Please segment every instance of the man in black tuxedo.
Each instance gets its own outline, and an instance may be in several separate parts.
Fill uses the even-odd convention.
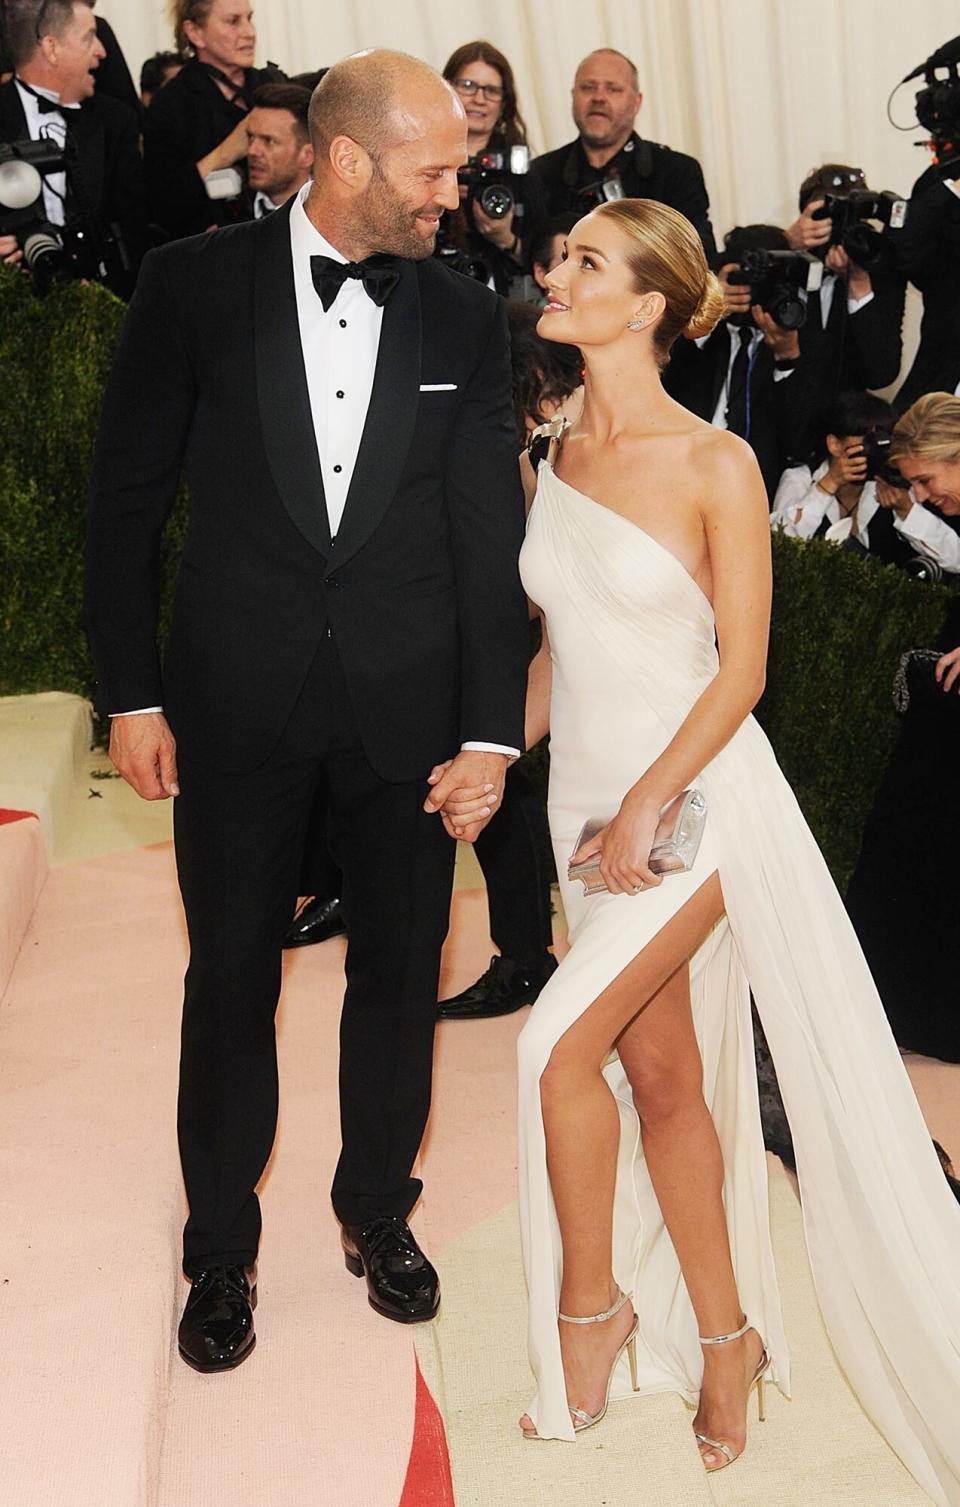
[[[529,630],[517,563],[523,530],[505,312],[493,293],[431,257],[441,212],[458,204],[457,169],[466,158],[464,112],[452,90],[425,64],[382,50],[348,59],[329,71],[310,103],[315,180],[270,217],[170,245],[147,256],[105,398],[91,493],[87,607],[102,709],[114,715],[110,751],[119,770],[146,799],[173,795],[178,869],[191,945],[184,1011],[178,1135],[189,1202],[183,1267],[193,1284],[179,1332],[181,1355],[200,1370],[225,1370],[250,1354],[260,1210],[254,1190],[273,1145],[278,1100],[274,1028],[283,934],[293,909],[304,836],[317,787],[326,791],[331,849],[344,875],[343,906],[350,933],[340,1061],[342,1151],[332,1187],[348,1270],[365,1277],[374,1309],[404,1323],[432,1318],[439,1302],[438,1278],[405,1223],[422,1187],[411,1174],[429,1110],[440,947],[447,928],[456,828],[472,841],[497,807],[509,759],[521,750]],[[157,651],[157,550],[183,465],[190,485],[191,512],[163,669]]]
[[[16,77],[0,87],[0,141],[51,140],[64,152],[69,171],[45,176],[40,217],[65,230],[68,243],[80,231],[89,246],[102,247],[110,237],[123,248],[106,253],[103,280],[121,297],[129,298],[146,245],[146,215],[138,120],[133,111],[109,96],[94,95],[95,72],[105,55],[89,0],[8,0],[6,15],[8,41]],[[20,260],[14,237],[1,237],[0,258]]]
[[[895,409],[903,414],[917,398],[930,392],[956,393],[960,388],[960,157],[955,157],[947,164],[929,167],[914,184],[905,226],[895,237],[900,267],[924,296],[919,346],[913,364],[896,396]]]

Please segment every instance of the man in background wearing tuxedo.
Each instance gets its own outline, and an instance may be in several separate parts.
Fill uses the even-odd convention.
[[[66,154],[69,171],[44,176],[43,210],[46,221],[70,234],[78,231],[95,247],[111,235],[121,248],[107,259],[104,280],[119,297],[130,297],[147,237],[142,161],[139,150],[139,125],[134,111],[107,95],[95,95],[95,72],[105,57],[90,0],[7,0],[5,11],[7,43],[16,70],[14,78],[0,86],[0,142],[49,140]],[[20,260],[15,237],[0,237],[0,259]]]
[[[181,1356],[201,1371],[226,1370],[250,1355],[260,1211],[255,1189],[273,1145],[278,1104],[274,1023],[283,933],[292,912],[308,812],[323,789],[349,933],[340,1063],[342,1149],[332,1191],[348,1271],[365,1276],[373,1308],[402,1323],[432,1319],[439,1301],[438,1277],[405,1223],[422,1187],[411,1174],[429,1109],[440,948],[447,928],[456,830],[475,838],[501,798],[508,760],[521,750],[529,630],[517,562],[523,531],[505,313],[491,290],[448,270],[431,255],[441,213],[458,205],[457,169],[466,159],[464,110],[451,89],[425,64],[381,49],[348,59],[329,71],[310,102],[314,181],[269,217],[170,245],[148,255],[107,389],[92,483],[87,612],[103,710],[113,714],[111,753],[120,772],[148,800],[174,795],[176,856],[192,951],[185,986],[179,1115],[180,1149],[190,1208],[183,1265],[192,1285],[179,1333]],[[156,648],[157,552],[183,465],[192,506],[162,673]]]

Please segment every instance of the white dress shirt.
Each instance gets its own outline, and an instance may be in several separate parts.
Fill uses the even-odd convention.
[[[326,312],[313,282],[310,257],[321,254],[344,264],[348,259],[322,236],[307,216],[303,205],[311,186],[309,182],[298,192],[291,208],[290,235],[297,313],[315,439],[321,468],[331,537],[335,537],[340,527],[366,421],[374,380],[384,308],[375,304],[358,279],[347,278]],[[482,742],[464,743],[464,750],[497,752],[512,758],[520,757],[518,749]]]
[[[32,141],[49,140],[63,151],[67,132],[66,110],[80,110],[80,103],[62,106],[55,112],[41,112],[36,96],[40,95],[59,106],[59,94],[32,84],[28,90],[18,77],[15,82],[26,120],[29,137]],[[45,215],[52,225],[62,226],[65,222],[65,201],[67,190],[66,173],[42,174]]]
[[[864,485],[854,513],[843,514],[838,499],[825,493],[816,483],[826,475],[829,463],[825,461],[814,471],[804,464],[784,470],[776,492],[771,513],[771,526],[794,538],[807,539],[814,537],[825,517],[830,525],[824,536],[830,542],[842,543],[856,529],[856,536],[865,548],[869,548],[869,523],[879,508],[874,481],[868,480]],[[894,516],[894,529],[909,541],[918,552],[935,561],[946,571],[960,572],[960,538],[943,519],[915,502],[906,517]]]

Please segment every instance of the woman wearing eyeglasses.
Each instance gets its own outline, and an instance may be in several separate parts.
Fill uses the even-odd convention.
[[[529,270],[529,246],[545,214],[545,203],[539,181],[533,175],[495,172],[492,176],[507,183],[517,206],[499,218],[484,212],[476,192],[466,183],[461,188],[461,213],[451,216],[445,243],[461,252],[487,269],[487,280],[503,295],[511,291],[511,285]],[[511,147],[527,145],[526,126],[519,108],[512,68],[506,57],[490,43],[481,40],[462,45],[450,57],[442,73],[459,95],[467,116],[467,148],[471,160],[483,153],[505,153],[508,168]]]

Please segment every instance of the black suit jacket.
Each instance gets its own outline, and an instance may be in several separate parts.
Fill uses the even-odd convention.
[[[553,216],[569,212],[584,214],[591,205],[586,206],[579,191],[616,172],[627,196],[648,198],[672,206],[694,223],[709,258],[717,252],[709,214],[709,203],[700,163],[694,158],[663,145],[647,141],[633,132],[625,145],[603,169],[594,168],[588,161],[579,138],[534,160],[530,168],[541,180],[545,188],[548,215]]]
[[[915,183],[905,227],[894,237],[902,270],[922,293],[924,306],[919,345],[913,365],[897,395],[894,405],[902,413],[916,398],[928,392],[954,392],[960,379],[960,198],[943,184],[944,169],[931,167]],[[954,162],[948,171],[955,175],[957,166]]]
[[[139,149],[139,124],[133,112],[112,97],[95,95],[82,103],[80,110],[69,112],[69,141],[76,153],[75,163],[85,197],[102,228],[118,226],[130,263],[129,271],[113,268],[106,282],[121,297],[130,297],[146,246],[146,217],[142,161]],[[0,142],[24,141],[28,136],[26,120],[14,81],[0,86]]]
[[[253,218],[253,197],[245,183],[238,200],[224,201],[210,199],[195,166],[228,136],[245,114],[244,110],[227,99],[204,67],[193,58],[154,97],[143,116],[143,143],[148,205],[151,219],[171,237],[186,237],[211,227]],[[275,70],[245,70],[245,90],[250,95],[260,84],[278,79]],[[245,173],[245,159],[235,164],[242,177]]]
[[[827,323],[823,324],[819,292],[809,296],[807,321],[800,331],[800,346],[805,359],[815,369],[823,403],[827,404],[836,392],[881,388],[897,380],[902,356],[902,331],[906,286],[904,278],[896,270],[884,269],[873,275],[874,297],[864,306],[852,314],[848,312],[846,286],[842,278],[836,280]]]
[[[771,501],[785,467],[809,448],[813,392],[803,363],[789,375],[774,381],[775,363],[768,347],[762,343],[758,346],[751,374],[751,423],[749,441],[756,455]],[[712,422],[729,369],[730,340],[740,332],[723,320],[702,346],[682,338],[675,342],[663,379],[664,389],[697,416]]]
[[[287,207],[265,219],[174,244],[148,254],[106,391],[91,490],[88,562],[88,622],[98,680],[98,706],[107,713],[162,704],[185,753],[222,770],[252,770],[267,757],[279,738],[328,624],[343,662],[367,756],[382,778],[415,780],[470,739],[522,748],[529,625],[517,567],[523,520],[504,308],[493,292],[431,260],[403,263],[401,280],[385,306],[376,374],[364,435],[336,543],[330,537],[297,321]],[[183,465],[190,486],[191,508],[163,671],[157,652],[157,553]],[[420,384],[456,383],[456,391],[420,392]]]

